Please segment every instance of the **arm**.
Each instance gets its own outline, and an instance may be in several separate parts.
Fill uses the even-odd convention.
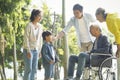
[[[24,38],[24,44],[27,49],[27,53],[30,53],[30,48],[29,43],[31,42],[29,42],[30,30],[30,26],[29,23],[25,29]]]
[[[119,59],[120,55],[120,31],[119,27],[120,23],[120,19],[119,18],[117,22],[114,22],[114,29],[113,27],[114,31],[113,29],[114,33],[112,34],[114,34],[116,43],[117,43],[117,50],[116,55]]]
[[[47,62],[49,63],[53,60],[49,57],[48,48],[46,45],[43,45],[41,52],[42,53],[42,57],[44,57]]]
[[[39,59],[41,56],[41,50],[43,42],[43,40],[41,36],[39,41],[40,43],[40,44],[38,48]]]
[[[39,34],[40,35],[39,40],[39,45],[38,49],[39,57],[41,57],[41,50],[43,42],[42,36],[42,32],[43,32],[42,28],[41,28]],[[41,27],[41,25],[39,26]]]
[[[119,27],[120,23],[119,22],[115,22],[113,23],[114,27],[112,28],[113,34],[114,34],[116,43],[120,45],[120,31]],[[120,21],[120,20],[119,19],[119,21]]]
[[[62,38],[68,31],[74,24],[74,18],[71,18],[71,19],[68,23],[66,27],[60,32],[58,34],[56,37],[58,39]]]

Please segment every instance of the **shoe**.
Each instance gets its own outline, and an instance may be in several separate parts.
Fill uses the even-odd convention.
[[[72,77],[68,77],[64,80],[73,80],[73,78]]]
[[[79,80],[81,79],[76,77],[72,80]]]

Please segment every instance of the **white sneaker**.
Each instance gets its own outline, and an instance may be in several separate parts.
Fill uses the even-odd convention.
[[[72,77],[68,77],[64,80],[73,80],[73,78]]]
[[[76,77],[72,80],[79,80],[81,79]]]

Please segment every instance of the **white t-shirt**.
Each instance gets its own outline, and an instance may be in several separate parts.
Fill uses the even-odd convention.
[[[81,40],[81,42],[86,43],[86,42],[90,42],[91,40],[90,36],[89,35],[88,29],[83,18],[79,19],[78,18],[79,26],[80,24],[79,28]]]
[[[51,47],[52,51],[52,55],[54,62],[55,60],[55,52],[53,46]]]

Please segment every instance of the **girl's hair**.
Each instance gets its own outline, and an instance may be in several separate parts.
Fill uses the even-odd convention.
[[[41,12],[41,11],[37,9],[33,9],[31,13],[30,20],[33,21],[34,21],[36,15],[37,17]]]
[[[107,15],[105,9],[101,8],[98,8],[96,11],[95,15],[97,15],[102,14],[104,19],[105,18],[106,18]]]
[[[83,12],[83,6],[79,4],[75,4],[73,7],[73,11],[76,10],[80,10],[78,11]]]

